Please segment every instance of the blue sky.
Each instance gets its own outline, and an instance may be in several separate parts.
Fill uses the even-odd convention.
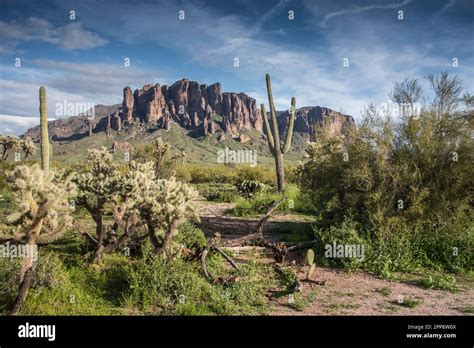
[[[470,93],[474,92],[474,0],[364,0],[356,1],[310,0],[144,1],[71,1],[57,0],[33,1],[3,0],[0,21],[0,133],[18,133],[37,122],[38,88],[43,85],[47,87],[49,116],[54,119],[55,104],[64,102],[106,104],[121,103],[123,86],[138,88],[147,83],[169,84],[184,77],[206,83],[221,82],[224,91],[245,92],[261,102],[266,101],[265,72],[271,73],[277,110],[287,108],[292,96],[296,97],[297,107],[313,105],[325,106],[356,116],[370,102],[378,105],[389,102],[387,94],[395,81],[401,81],[406,76],[420,78],[427,88],[426,75],[446,70],[461,77]],[[181,9],[186,13],[184,21],[178,18]],[[124,67],[125,57],[130,59],[131,67]],[[21,67],[15,67],[15,58],[21,58]],[[239,58],[240,67],[234,67],[234,58]],[[459,66],[453,67],[453,58],[458,58]],[[70,10],[75,11],[75,20],[70,19]],[[289,11],[294,11],[294,20],[289,20]],[[403,20],[398,19],[399,11],[403,11]],[[342,66],[346,57],[350,66]]]

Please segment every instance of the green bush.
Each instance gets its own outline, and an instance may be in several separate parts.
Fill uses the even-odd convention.
[[[194,184],[193,186],[199,191],[200,195],[207,199],[208,201],[223,202],[229,203],[234,201],[238,196],[237,188],[231,184],[209,183],[204,183],[200,184]]]
[[[129,285],[129,289],[124,294],[124,305],[134,307],[138,307],[140,311],[166,315],[224,315],[244,313],[249,314],[264,311],[267,302],[264,293],[270,282],[264,279],[268,277],[268,270],[264,266],[251,263],[241,270],[249,280],[227,285],[211,285],[202,275],[200,264],[187,261],[181,259],[167,260],[152,253],[149,247],[144,253],[143,258],[127,265],[125,270]],[[209,265],[214,275],[218,275],[224,271],[220,255],[216,255],[209,260]]]
[[[113,288],[108,288],[107,278],[105,273],[90,269],[82,264],[65,265],[60,254],[40,249],[38,261],[35,284],[29,291],[21,313],[23,315],[96,315],[119,314],[120,310],[113,305],[105,294]],[[19,260],[2,259],[0,265],[2,286],[0,290],[0,310],[2,314],[7,314],[11,307],[18,291]]]
[[[315,141],[308,146],[309,160],[299,168],[299,181],[313,205],[320,236],[337,236],[345,230],[345,223],[349,219],[358,227],[353,233],[366,241],[369,251],[366,267],[386,276],[396,271],[414,271],[425,267],[450,271],[460,271],[472,269],[473,265],[472,249],[474,242],[473,226],[474,186],[472,171],[472,159],[474,155],[474,144],[471,138],[473,113],[453,112],[449,114],[439,114],[431,110],[426,110],[418,117],[406,117],[396,122],[379,115],[373,108],[369,108],[360,126],[352,129],[345,135],[334,135],[326,123],[319,127]]]
[[[258,192],[248,199],[241,197],[236,200],[236,206],[232,211],[233,214],[237,216],[253,216],[265,214],[274,202],[280,200],[284,195],[278,192],[275,189]],[[276,209],[278,213],[299,213],[312,212],[314,208],[311,202],[306,195],[302,193],[298,186],[291,184],[286,187],[285,195],[288,195],[288,199]]]
[[[357,224],[353,221],[349,220],[345,220],[340,226],[332,226],[328,228],[315,228],[315,236],[321,243],[319,244],[320,254],[325,256],[325,259],[328,264],[334,266],[347,269],[355,269],[361,267],[364,263],[365,259],[367,256],[368,243],[360,235]],[[337,246],[345,246],[349,245],[359,247],[363,255],[354,255],[351,257],[335,257],[333,247],[334,243]]]
[[[180,225],[178,234],[175,240],[177,243],[181,243],[183,245],[187,248],[192,250],[196,253],[199,253],[203,251],[207,244],[206,238],[203,232],[198,228],[188,221],[187,221]]]
[[[229,184],[236,185],[236,184],[245,180],[258,181],[267,185],[275,185],[276,179],[273,167],[256,165],[256,167],[242,166],[231,167],[222,165],[213,165],[185,164],[186,165],[181,165],[176,168],[176,175],[179,180],[196,184],[210,183]]]

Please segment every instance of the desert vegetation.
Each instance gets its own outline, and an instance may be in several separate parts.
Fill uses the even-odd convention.
[[[473,232],[473,98],[463,90],[462,80],[444,73],[429,78],[433,97],[420,108],[416,106],[424,92],[417,80],[409,79],[395,85],[390,97],[402,110],[398,117],[371,104],[367,107],[360,122],[343,133],[335,134],[329,120],[315,126],[316,131],[299,163],[283,163],[283,155],[291,146],[295,107],[294,97],[284,143],[280,141],[269,76],[267,80],[271,124],[264,118],[268,145],[276,166],[208,165],[186,162],[187,153],[159,138],[136,149],[127,162],[105,147],[89,148],[81,166],[56,165],[47,130],[46,89],[40,88],[41,142],[41,161],[28,159],[36,147],[31,140],[4,136],[0,138],[3,149],[0,177],[0,240],[4,257],[0,258],[0,313],[5,314],[86,315],[90,314],[221,315],[274,314],[305,311],[319,301],[327,301],[327,312],[311,312],[307,314],[340,313],[345,310],[360,310],[357,303],[335,303],[320,294],[338,280],[357,276],[374,278],[374,294],[388,300],[384,308],[407,310],[422,306],[423,301],[410,295],[397,302],[391,288],[404,284],[435,292],[472,294]],[[363,255],[334,257],[328,255],[328,246],[360,246]],[[7,250],[25,244],[38,251],[38,255],[19,258],[5,256]],[[16,150],[25,152],[19,162],[7,156]],[[465,313],[467,307],[461,306],[458,312]]]

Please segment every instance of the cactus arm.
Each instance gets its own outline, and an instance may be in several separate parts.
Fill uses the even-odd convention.
[[[42,169],[46,171],[49,169],[50,158],[49,160],[50,150],[48,132],[47,116],[46,93],[45,89],[42,85],[39,90],[40,108],[40,116],[41,138],[41,157]]]
[[[291,110],[289,119],[286,131],[286,136],[284,146],[282,150],[282,153],[287,153],[291,146],[295,116],[296,104],[295,97],[293,97],[291,101]]]
[[[261,110],[262,116],[264,123],[264,128],[267,135],[267,139],[269,146],[271,152],[273,153],[274,149],[274,141],[271,130],[269,125],[268,118],[266,113],[264,104],[262,102],[261,106]]]
[[[280,140],[278,126],[276,116],[275,109],[273,101],[272,90],[271,86],[270,75],[266,73],[266,80],[267,90],[270,108],[271,117],[272,121],[272,129],[274,141],[274,146],[275,150],[280,150]]]

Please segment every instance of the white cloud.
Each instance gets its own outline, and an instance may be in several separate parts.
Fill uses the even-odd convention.
[[[0,66],[0,75],[15,75],[15,80],[0,79],[0,113],[27,116],[38,113],[38,90],[41,85],[46,86],[49,111],[49,115],[58,117],[62,115],[55,115],[55,104],[67,102],[67,103],[102,104],[110,105],[122,102],[123,88],[127,85],[137,89],[147,83],[157,82],[164,83],[175,82],[163,76],[157,76],[157,71],[135,68],[132,61],[132,67],[128,68],[118,64],[85,64],[56,61],[48,59],[28,61],[20,68]]]
[[[355,116],[370,102],[379,103],[388,102],[387,92],[392,88],[393,82],[402,80],[405,76],[424,77],[423,71],[427,69],[434,73],[442,71],[449,64],[451,57],[433,58],[441,56],[424,49],[424,43],[429,42],[436,47],[453,47],[453,35],[446,37],[447,28],[443,28],[443,35],[438,37],[431,35],[414,37],[420,33],[410,30],[410,34],[387,30],[387,24],[374,23],[368,26],[357,18],[346,17],[344,23],[350,26],[350,32],[336,24],[342,21],[334,21],[330,29],[322,30],[316,22],[315,36],[321,35],[325,42],[320,46],[291,45],[280,38],[271,42],[262,26],[279,13],[288,2],[282,0],[264,15],[256,13],[257,22],[234,15],[222,15],[191,2],[175,4],[165,1],[156,4],[144,3],[138,7],[134,4],[125,2],[112,9],[104,2],[94,3],[94,12],[87,12],[88,26],[127,45],[148,43],[176,50],[180,55],[192,57],[195,63],[220,70],[224,76],[230,73],[248,86],[244,92],[267,104],[264,73],[271,73],[275,101],[278,109],[286,109],[293,95],[297,98],[297,106],[316,105],[326,106]],[[146,83],[171,83],[178,78],[189,76],[193,72],[184,70],[183,76],[175,76],[171,79],[159,74],[155,70],[137,69],[132,55],[132,68],[125,68],[120,64],[84,64],[63,62],[50,59],[31,61],[33,68],[15,69],[16,79],[22,81],[25,85],[4,86],[0,80],[0,113],[30,115],[37,112],[37,96],[39,85],[44,84],[48,91],[48,99],[61,101],[65,98],[96,103],[110,104],[121,102],[122,90],[126,84],[136,88]],[[339,16],[378,9],[400,8],[411,1],[401,1],[391,4],[363,6],[332,12],[325,16],[327,21]],[[43,38],[55,44],[60,44],[50,32],[56,30],[43,21],[34,23]],[[466,81],[474,81],[474,71],[463,60],[459,70]],[[316,18],[325,12],[312,0],[308,9]],[[186,11],[186,20],[178,21],[178,12],[181,8]],[[351,65],[347,68],[342,68],[342,57],[349,57]],[[237,69],[232,66],[234,57],[239,57],[241,66]],[[11,36],[20,35],[22,28],[13,27]],[[4,68],[11,76],[15,68]],[[262,33],[266,34],[265,40],[260,37]],[[457,46],[461,45],[463,41],[456,41]],[[111,15],[103,16],[104,11]]]
[[[35,126],[39,124],[39,117],[26,117],[0,114],[0,134],[16,135],[20,135],[24,133],[27,129]],[[54,120],[54,118],[49,118],[49,120]]]
[[[64,50],[87,49],[102,46],[109,42],[99,35],[84,28],[81,23],[76,22],[72,22],[60,27],[54,27],[54,25],[45,19],[35,17],[31,17],[23,23],[15,22],[17,21],[8,22],[0,21],[0,38],[4,41],[12,40],[13,42],[24,41],[30,41],[45,42],[59,47]]]

